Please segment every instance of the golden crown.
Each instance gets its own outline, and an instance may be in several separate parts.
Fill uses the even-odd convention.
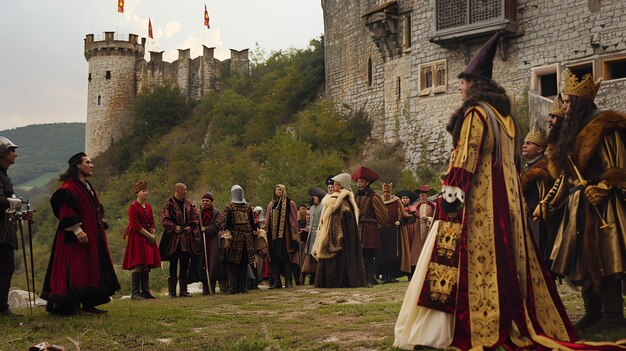
[[[560,95],[557,95],[554,99],[551,106],[549,111],[549,115],[555,115],[555,116],[563,118],[565,115],[565,111],[563,108],[563,101]]]
[[[383,192],[387,191],[391,192],[393,189],[393,183],[384,183],[382,184]]]
[[[584,97],[589,99],[594,100],[600,86],[601,78],[594,82],[591,74],[587,74],[583,77],[581,81],[579,82],[577,77],[568,69],[566,67],[565,72],[565,87],[563,93],[567,95]]]
[[[547,145],[547,134],[545,130],[537,123],[535,123],[529,132],[524,141],[529,141],[545,149]]]

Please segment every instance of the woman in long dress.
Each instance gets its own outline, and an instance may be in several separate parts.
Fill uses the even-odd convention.
[[[315,287],[335,288],[340,287],[365,287],[365,272],[362,251],[357,229],[358,209],[354,199],[354,195],[350,189],[351,176],[345,172],[332,178],[334,182],[334,194],[325,197],[322,201],[323,208],[320,222],[315,242],[313,246],[312,254],[318,261],[315,283]]]
[[[123,260],[122,268],[126,270],[132,270],[132,285],[131,298],[136,300],[151,299],[156,297],[151,294],[149,287],[149,269],[161,267],[161,258],[155,235],[156,227],[151,206],[146,201],[148,197],[147,182],[142,181],[137,183],[132,183],[132,189],[136,196],[136,200],[130,206],[128,211],[129,219],[129,223],[124,233],[124,238],[128,239]]]

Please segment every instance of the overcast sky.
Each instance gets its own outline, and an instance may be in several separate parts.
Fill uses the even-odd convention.
[[[84,122],[86,118],[86,102],[88,65],[83,52],[85,35],[91,33],[101,40],[104,30],[122,33],[125,41],[129,32],[147,38],[148,18],[151,18],[154,40],[148,39],[146,43],[146,59],[150,58],[148,51],[164,51],[164,60],[171,62],[178,57],[177,49],[190,48],[192,59],[200,55],[202,46],[215,47],[215,57],[222,60],[230,57],[230,49],[240,50],[248,48],[252,51],[258,46],[268,52],[291,48],[306,48],[310,40],[319,37],[323,32],[321,0],[125,0],[124,14],[117,13],[117,0],[14,0],[3,2],[0,14],[0,46],[2,50],[0,65],[0,130],[35,124],[62,122]],[[207,30],[203,25],[204,4],[209,12],[211,28]]]

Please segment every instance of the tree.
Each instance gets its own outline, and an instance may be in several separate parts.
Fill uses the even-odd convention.
[[[171,127],[181,122],[189,116],[191,111],[191,106],[186,99],[180,92],[178,86],[166,85],[155,87],[153,91],[144,91],[138,95],[133,108],[134,115],[133,130],[136,134],[140,132],[149,139],[164,134]]]
[[[268,198],[271,197],[275,184],[282,184],[286,186],[291,198],[302,203],[308,198],[308,189],[313,186],[318,186],[324,183],[325,177],[329,174],[339,174],[342,168],[342,160],[336,152],[316,152],[311,149],[311,145],[304,141],[299,139],[287,131],[281,130],[275,134],[273,138],[261,144],[254,149],[254,154],[262,167],[258,177],[257,193],[262,194]]]
[[[358,152],[365,141],[371,134],[371,124],[366,118],[364,113],[342,114],[335,109],[330,101],[324,100],[319,100],[298,115],[298,121],[295,127],[296,134],[303,140],[311,144],[313,149],[322,151],[335,150],[343,157],[349,157],[354,155]]]

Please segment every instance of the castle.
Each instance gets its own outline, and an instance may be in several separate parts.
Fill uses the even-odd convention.
[[[578,75],[590,73],[596,78],[604,78],[595,103],[601,108],[614,108],[623,111],[626,107],[626,1],[574,0],[565,3],[554,0],[440,0],[417,1],[407,0],[322,0],[325,34],[326,94],[337,106],[366,111],[373,124],[373,137],[391,143],[401,141],[408,167],[442,165],[446,163],[451,144],[445,126],[451,113],[461,105],[457,76],[473,55],[495,31],[502,33],[498,54],[494,63],[493,78],[504,87],[518,106],[528,107],[531,121],[545,118],[552,98],[562,89],[562,71],[567,67]],[[527,93],[528,103],[524,100]]]
[[[95,156],[103,152],[116,140],[122,137],[128,129],[128,121],[132,119],[132,107],[138,93],[145,89],[151,89],[164,83],[175,84],[188,99],[198,99],[211,91],[219,90],[221,62],[214,57],[214,48],[203,46],[203,55],[191,60],[189,49],[179,50],[179,58],[171,63],[163,61],[163,52],[150,52],[150,61],[144,59],[146,38],[140,38],[134,34],[129,34],[128,40],[116,40],[114,32],[105,32],[103,40],[96,41],[93,34],[86,35],[84,45],[84,53],[89,65],[88,82],[88,94],[85,151],[91,156]],[[231,49],[230,70],[249,73],[250,67],[247,49],[239,51]]]

